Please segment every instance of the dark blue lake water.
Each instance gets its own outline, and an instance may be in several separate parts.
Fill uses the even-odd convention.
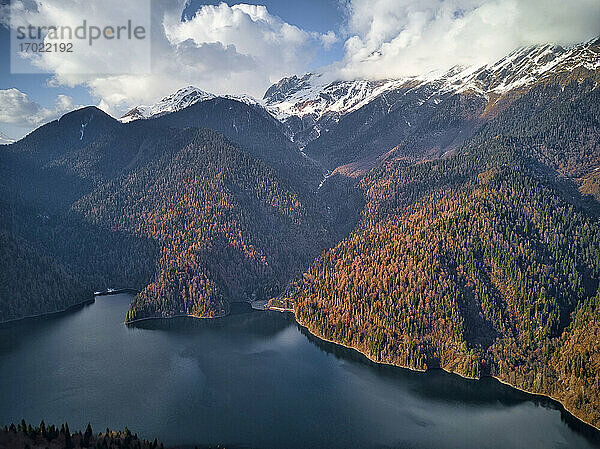
[[[167,445],[190,445],[219,444],[236,447],[261,448],[368,448],[589,448],[598,446],[599,434],[563,412],[552,401],[532,397],[490,379],[472,382],[437,370],[425,374],[371,364],[357,353],[317,340],[301,330],[290,315],[273,312],[242,312],[220,320],[179,319],[145,323],[142,327],[128,327],[122,324],[131,296],[126,294],[97,298],[95,303],[70,314],[0,327],[0,424],[16,422],[24,417],[28,422],[69,423],[71,429],[84,429],[90,420],[95,431],[126,426],[150,440],[156,436]]]

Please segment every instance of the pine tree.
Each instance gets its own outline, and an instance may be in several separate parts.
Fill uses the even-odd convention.
[[[90,422],[88,422],[83,438],[84,445],[87,447],[88,446],[89,446],[90,439],[93,437],[93,433]]]

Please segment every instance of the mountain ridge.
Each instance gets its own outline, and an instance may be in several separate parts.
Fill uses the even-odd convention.
[[[202,90],[193,86],[186,86],[163,98],[158,102],[148,106],[144,105],[137,106],[131,109],[118,119],[122,122],[127,123],[136,120],[155,118],[184,109],[198,103],[218,98],[223,98],[238,101],[250,105],[260,105],[260,102],[248,95],[216,95]]]
[[[206,318],[226,314],[231,301],[271,300],[272,305],[291,309],[313,333],[364,351],[375,360],[421,369],[437,366],[471,377],[491,374],[517,387],[556,397],[584,421],[600,426],[600,368],[595,337],[599,331],[600,231],[598,210],[600,151],[599,41],[595,40],[566,49],[548,44],[523,48],[482,69],[458,67],[424,80],[410,79],[385,82],[311,85],[312,74],[281,81],[267,92],[273,106],[297,98],[299,114],[280,121],[261,105],[219,96],[209,98],[185,89],[158,115],[123,123],[92,107],[77,110],[43,126],[0,151],[0,216],[1,244],[24,268],[23,279],[40,288],[77,277],[85,287],[106,288],[111,281],[139,287],[127,320],[187,314]],[[0,299],[10,304],[11,316],[17,317],[35,297],[35,288],[30,295],[10,297],[3,291]],[[36,267],[48,267],[48,278],[37,277]]]
[[[304,146],[321,135],[322,131],[339,122],[340,118],[365,106],[381,96],[400,90],[407,92],[417,89],[427,88],[428,92],[423,101],[449,94],[471,93],[481,97],[488,103],[488,108],[497,104],[500,99],[517,91],[521,94],[539,82],[557,81],[563,85],[574,79],[585,79],[600,69],[600,38],[595,38],[586,42],[566,48],[551,44],[541,44],[518,48],[499,60],[480,67],[464,67],[456,66],[442,72],[437,71],[426,74],[395,79],[377,80],[329,81],[325,75],[312,73],[284,78],[267,89],[263,99],[266,108],[277,118],[288,125],[293,139]]]

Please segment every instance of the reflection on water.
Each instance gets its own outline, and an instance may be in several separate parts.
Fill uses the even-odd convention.
[[[246,332],[257,336],[268,337],[281,331],[296,322],[291,314],[284,314],[277,312],[255,312],[247,303],[235,303],[232,307],[232,314],[222,319],[201,319],[182,317],[160,320],[146,320],[138,322],[128,327],[158,331],[165,331],[176,334],[196,335],[208,331],[220,330]]]
[[[522,448],[587,448],[599,445],[598,432],[575,419],[553,401],[519,392],[494,380],[471,381],[436,370],[424,374],[373,363],[355,351],[316,339],[295,323],[291,315],[274,312],[252,312],[244,305],[235,306],[235,314],[223,319],[203,320],[184,318],[141,322],[133,326],[122,325],[130,295],[97,298],[96,303],[72,314],[0,327],[0,424],[21,420],[55,422],[69,421],[72,428],[84,428],[89,420],[95,429],[127,427],[150,439],[156,436],[171,445],[227,444],[232,447],[299,447]]]
[[[424,373],[407,370],[388,365],[375,363],[362,354],[355,350],[319,339],[310,333],[305,327],[297,325],[300,332],[313,344],[322,350],[342,360],[348,360],[367,365],[381,377],[392,379],[405,384],[417,395],[425,399],[436,401],[467,403],[474,405],[499,404],[508,407],[528,401],[537,406],[560,412],[561,420],[574,431],[586,435],[590,441],[600,445],[600,432],[576,418],[564,409],[560,403],[544,396],[530,394],[513,388],[492,378],[488,377],[477,380],[465,379],[457,375],[452,375],[442,370],[434,369]]]

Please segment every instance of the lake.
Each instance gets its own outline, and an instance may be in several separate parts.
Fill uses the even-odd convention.
[[[356,352],[314,339],[298,326],[289,313],[240,311],[228,317],[214,320],[177,319],[145,322],[133,328],[122,324],[132,295],[122,294],[97,298],[94,303],[72,313],[51,318],[15,323],[0,327],[0,421],[2,425],[22,420],[60,424],[67,420],[71,429],[84,429],[89,420],[95,432],[126,427],[147,439],[157,438],[169,446],[224,444],[228,447],[261,448],[500,448],[591,448],[600,445],[599,433],[571,417],[552,401],[522,393],[491,379],[471,381],[438,370],[422,373],[373,364]]]

